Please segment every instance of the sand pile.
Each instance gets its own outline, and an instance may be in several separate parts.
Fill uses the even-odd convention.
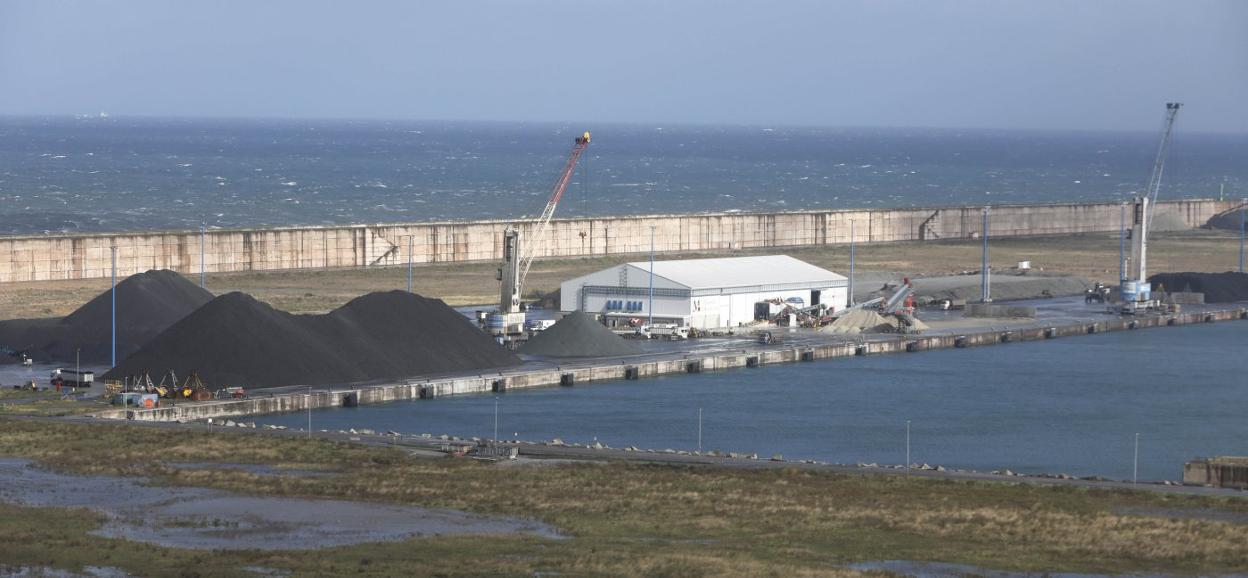
[[[211,300],[213,295],[174,271],[153,270],[126,278],[117,285],[118,358],[122,358],[136,351],[158,334]],[[63,319],[15,320],[0,322],[0,343],[16,349],[26,349],[38,361],[50,360],[73,361],[78,347],[84,363],[108,363],[111,358],[111,339],[112,299],[111,290],[103,292]]]
[[[903,322],[895,316],[885,316],[876,311],[867,309],[857,309],[848,312],[838,317],[831,323],[821,328],[820,332],[850,335],[868,333],[899,333]],[[927,325],[916,318],[910,317],[910,324],[908,331],[920,332],[929,329]]]
[[[155,376],[172,369],[182,376],[196,371],[211,388],[230,386],[262,387],[357,382],[518,365],[519,360],[443,302],[400,291],[364,295],[325,315],[295,315],[277,310],[244,293],[231,293],[220,296],[166,330],[104,377],[111,378],[148,372]]]
[[[641,353],[641,347],[636,343],[622,338],[600,323],[590,314],[578,311],[568,315],[549,328],[537,334],[519,349],[520,353],[553,357],[595,357],[629,355]]]
[[[1154,291],[1187,292],[1205,293],[1205,303],[1222,303],[1248,300],[1248,274],[1235,272],[1213,273],[1200,273],[1186,272],[1184,273],[1165,273],[1153,275],[1148,279]]]

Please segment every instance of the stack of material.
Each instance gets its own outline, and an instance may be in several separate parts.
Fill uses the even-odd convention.
[[[156,375],[172,370],[183,376],[195,371],[213,388],[229,386],[263,387],[358,382],[519,365],[520,360],[476,328],[471,322],[441,301],[399,291],[364,295],[325,315],[294,315],[278,310],[243,293],[231,293],[220,296],[172,326],[103,377],[110,379],[147,372]]]
[[[602,357],[641,354],[641,348],[637,343],[623,339],[597,321],[592,315],[577,311],[569,314],[549,328],[537,334],[518,350],[522,353],[548,357]]]
[[[1154,291],[1196,292],[1204,293],[1204,303],[1223,303],[1241,301],[1248,301],[1248,274],[1235,272],[1213,273],[1202,273],[1187,272],[1183,273],[1164,273],[1151,276],[1148,280],[1151,284]]]
[[[158,334],[211,300],[213,295],[174,271],[153,270],[124,279],[116,286],[117,316],[117,353],[120,358],[137,351]],[[111,360],[112,338],[112,290],[103,292],[63,319],[12,320],[0,322],[0,343],[14,349],[26,350],[37,360],[74,361],[76,352],[81,349],[81,360],[87,364],[106,363]]]
[[[866,309],[856,309],[848,312],[838,317],[831,323],[819,330],[826,333],[847,334],[880,333],[896,333],[901,331],[902,321],[893,315],[883,315],[877,311]],[[918,333],[925,330],[929,327],[919,319],[913,318],[912,324],[906,330]]]

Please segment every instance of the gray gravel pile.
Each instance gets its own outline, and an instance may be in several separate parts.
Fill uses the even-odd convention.
[[[641,354],[641,347],[636,343],[622,338],[600,323],[592,315],[582,312],[574,312],[566,316],[551,327],[537,334],[519,349],[519,353],[551,357],[599,357]]]

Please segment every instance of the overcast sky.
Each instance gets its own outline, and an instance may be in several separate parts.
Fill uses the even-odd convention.
[[[786,1],[573,0],[313,1],[304,0],[120,1],[0,0],[0,115],[107,113],[116,115],[353,118],[924,127],[1061,128],[1156,130],[1167,99],[1186,102],[1182,123],[1187,131],[1248,132],[1248,1],[1091,1]]]

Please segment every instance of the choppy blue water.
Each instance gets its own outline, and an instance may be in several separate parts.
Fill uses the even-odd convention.
[[[0,118],[0,234],[197,228],[203,220],[213,227],[511,218],[539,213],[577,133],[592,129],[595,138],[558,214],[562,216],[637,214],[663,212],[747,211],[1113,200],[1145,188],[1158,136],[1153,133],[1084,133],[1027,131],[864,129],[463,123],[23,118]],[[1248,187],[1248,135],[1186,135],[1179,126],[1166,174],[1163,197],[1215,197],[1223,183],[1231,196],[1242,196]]]
[[[703,447],[844,463],[905,463],[905,421],[911,420],[911,460],[950,467],[1132,478],[1134,434],[1140,433],[1140,479],[1181,480],[1183,462],[1197,456],[1248,455],[1248,362],[1241,353],[1248,336],[1248,322],[1226,323],[1113,333],[989,347],[889,355],[660,378],[512,392],[499,396],[500,436],[588,443],[595,438],[614,447],[696,449],[698,407],[703,409]],[[370,428],[413,433],[492,436],[495,396],[471,395],[313,412],[314,429]],[[306,414],[269,415],[258,422],[305,427]]]

